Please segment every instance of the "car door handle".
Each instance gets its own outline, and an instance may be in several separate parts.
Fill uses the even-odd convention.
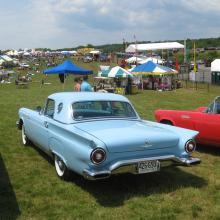
[[[48,122],[45,121],[44,124],[44,125],[47,129],[49,125]]]

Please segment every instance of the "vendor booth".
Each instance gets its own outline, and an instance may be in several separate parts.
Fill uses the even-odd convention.
[[[132,92],[132,82],[133,74],[130,72],[122,68],[123,67],[116,66],[111,69],[107,70],[101,72],[100,75],[102,77],[114,78],[114,91],[115,93],[124,94],[131,94]]]
[[[142,89],[149,89],[168,90],[172,89],[172,77],[167,77],[170,75],[177,74],[177,71],[165,66],[160,65],[155,63],[151,61],[148,61],[148,62],[141,65],[136,66],[132,71],[133,74],[136,75],[141,75],[142,87]]]

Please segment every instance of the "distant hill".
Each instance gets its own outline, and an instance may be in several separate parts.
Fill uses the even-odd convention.
[[[76,47],[68,48],[64,48],[56,49],[60,51],[63,50],[67,51],[70,50],[77,50],[77,49],[86,47],[98,49],[102,50],[104,53],[117,52],[124,52],[126,47],[130,44],[135,44],[135,42],[125,42],[121,43],[115,44],[95,45],[89,44],[83,46],[81,45]],[[218,48],[216,49],[220,50],[220,37],[216,38],[212,38],[196,39],[187,39],[186,41],[187,49],[192,49],[195,41],[196,47],[197,48],[205,48],[203,49],[212,48]],[[178,42],[184,44],[184,40],[177,40],[169,41],[171,40],[167,40],[165,41],[139,41],[137,42],[138,44],[143,43],[151,43],[170,42]],[[36,48],[36,50],[51,51],[51,49],[47,48]]]
[[[211,48],[211,47],[220,49],[220,37],[216,38],[212,38],[196,39],[187,39],[186,41],[187,49],[192,49],[195,41],[196,47],[197,48]],[[91,45],[91,44],[84,46],[86,47],[90,46],[91,47],[98,49],[101,49],[104,53],[115,52],[124,52],[126,46],[130,45],[128,44],[133,44],[136,42],[123,42],[125,43],[118,44],[114,44],[96,45]],[[165,42],[169,42],[169,40],[165,41],[139,41],[137,42],[138,44],[143,43],[154,43]],[[184,40],[173,40],[172,43],[173,41],[178,42],[184,44]],[[83,46],[77,46],[79,47],[71,48],[73,50],[77,50],[78,48],[82,48]]]

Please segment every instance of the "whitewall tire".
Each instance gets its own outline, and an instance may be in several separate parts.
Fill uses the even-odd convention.
[[[27,136],[25,132],[25,128],[23,124],[22,126],[22,127],[21,131],[22,129],[21,133],[22,137],[22,141],[23,145],[27,146],[28,145],[30,144],[30,141]]]
[[[61,179],[68,180],[69,176],[69,171],[65,164],[61,158],[59,156],[55,155],[54,158],[55,165],[55,169],[57,174]]]

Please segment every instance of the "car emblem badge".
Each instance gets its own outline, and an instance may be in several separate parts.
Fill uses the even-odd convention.
[[[145,143],[143,147],[145,148],[150,147],[153,145],[151,144],[147,141],[145,141]]]

